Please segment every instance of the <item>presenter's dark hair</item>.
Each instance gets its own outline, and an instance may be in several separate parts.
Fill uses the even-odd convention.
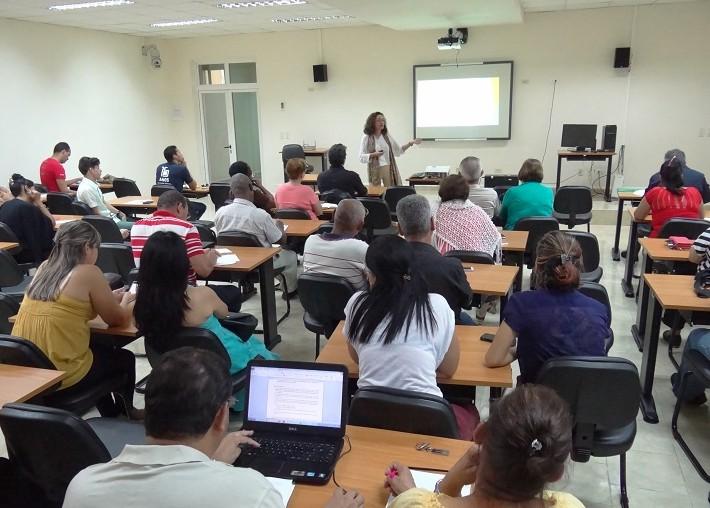
[[[669,191],[676,195],[680,196],[684,195],[682,169],[682,163],[678,159],[674,157],[663,163],[660,169],[660,174],[662,185]]]
[[[363,131],[365,135],[370,135],[374,134],[375,130],[375,123],[377,116],[381,116],[385,118],[383,113],[377,111],[372,113],[367,117]],[[388,130],[387,131],[386,121],[385,119],[385,125],[381,132],[383,134],[387,134]]]
[[[32,188],[34,185],[33,181],[25,178],[19,174],[13,174],[9,182],[9,189],[13,196],[15,197],[19,196],[22,192],[23,188]]]
[[[200,437],[208,432],[220,407],[228,401],[232,391],[232,386],[226,361],[211,351],[187,347],[183,347],[164,354],[152,371],[147,384],[145,395],[145,427],[147,435],[154,438],[175,440]]]
[[[542,164],[539,160],[530,158],[531,159],[526,159],[522,165],[518,175],[519,180],[523,182],[533,181],[538,183],[542,182],[544,176]]]
[[[403,329],[405,338],[413,321],[428,334],[432,334],[436,328],[433,312],[429,299],[427,286],[418,270],[413,269],[414,255],[412,248],[408,242],[402,238],[394,235],[384,235],[376,238],[369,246],[366,256],[366,266],[375,278],[374,284],[355,299],[353,315],[349,325],[349,340],[354,343],[369,343],[373,340],[381,341],[382,344],[390,344]],[[373,337],[376,328],[385,322],[384,331],[382,337]]]
[[[343,166],[346,159],[346,146],[342,144],[339,143],[332,145],[328,151],[328,155],[329,163],[333,166]]]
[[[66,150],[66,151],[70,151],[70,147],[68,143],[64,142],[60,142],[55,145],[55,146],[53,150],[53,154],[56,154]]]
[[[165,158],[167,162],[172,163],[173,159],[176,154],[178,150],[176,146],[174,145],[170,145],[165,148],[163,153]]]
[[[468,199],[469,193],[469,187],[464,177],[458,174],[454,174],[446,177],[441,183],[438,192],[442,202],[445,202],[455,200],[464,200]]]
[[[98,166],[100,163],[100,159],[93,157],[88,157],[84,156],[86,157],[81,157],[78,164],[78,168],[81,174],[84,175],[92,168]]]
[[[252,176],[252,171],[250,167],[246,162],[242,161],[237,161],[230,165],[229,169],[229,173],[230,177],[236,174],[243,174],[251,178]]]
[[[168,344],[174,334],[181,329],[185,313],[189,306],[189,301],[186,294],[190,264],[185,244],[182,238],[173,232],[158,231],[150,235],[142,251],[137,281],[138,286],[134,311],[136,324],[141,333],[160,350],[162,344]]]

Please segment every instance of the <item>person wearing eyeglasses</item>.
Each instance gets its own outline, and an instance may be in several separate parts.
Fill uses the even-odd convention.
[[[484,173],[481,167],[479,158],[472,156],[467,156],[460,162],[459,169],[460,175],[464,177],[469,187],[469,191],[468,200],[480,207],[492,218],[497,214],[500,208],[500,202],[497,192],[492,188],[487,188],[480,184],[480,180]]]

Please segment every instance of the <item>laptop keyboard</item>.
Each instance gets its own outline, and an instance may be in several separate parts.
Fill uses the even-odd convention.
[[[241,453],[249,457],[265,457],[308,462],[323,463],[334,461],[337,450],[334,444],[320,442],[304,441],[290,441],[279,439],[275,439],[254,437],[255,440],[260,443],[260,447],[245,446]]]

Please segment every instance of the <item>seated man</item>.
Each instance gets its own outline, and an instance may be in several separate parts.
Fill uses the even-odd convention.
[[[242,174],[248,177],[251,181],[254,187],[254,203],[256,207],[271,213],[272,210],[276,208],[275,198],[261,183],[259,180],[254,178],[250,167],[246,162],[238,161],[230,165],[229,171],[230,178],[237,174]]]
[[[334,218],[334,226],[332,232],[309,236],[305,243],[303,258],[303,266],[304,272],[322,273],[342,277],[352,284],[355,290],[365,290],[368,286],[367,270],[365,264],[365,258],[368,246],[366,242],[356,238],[364,226],[364,221],[366,210],[360,201],[353,199],[346,199],[339,202]]]
[[[67,181],[63,164],[67,162],[71,154],[71,150],[69,146],[66,142],[59,142],[54,146],[53,155],[42,162],[40,168],[40,176],[41,184],[46,188],[48,192],[61,192],[73,195],[76,194],[68,188],[69,186],[79,181],[81,178],[71,179]]]
[[[100,215],[112,219],[121,231],[123,238],[127,238],[133,223],[126,220],[126,215],[109,204],[105,202],[102,192],[97,182],[101,176],[100,159],[92,157],[82,157],[79,161],[79,170],[84,177],[79,185],[76,198],[90,207],[95,215]]]
[[[491,188],[485,188],[480,182],[483,172],[480,165],[480,161],[477,157],[469,156],[463,159],[459,166],[459,172],[465,179],[469,186],[468,200],[480,207],[492,218],[496,215],[500,207],[500,204],[497,192]]]
[[[455,258],[442,256],[436,248],[432,246],[432,238],[434,225],[428,200],[421,195],[416,194],[407,196],[399,201],[396,208],[399,231],[411,245],[415,252],[416,268],[423,276],[429,288],[429,292],[439,294],[444,297],[455,314],[456,324],[469,325],[476,324],[469,314],[462,312],[462,308],[471,309],[472,293],[464,271],[461,262]]]
[[[685,153],[681,150],[676,148],[667,151],[664,156],[664,161],[668,161],[675,157],[682,167],[682,174],[683,182],[686,187],[694,187],[700,192],[704,203],[710,202],[710,189],[704,173],[688,167],[686,161]],[[652,188],[661,184],[660,172],[656,172],[650,178],[646,193]]]
[[[157,203],[157,210],[151,216],[136,222],[131,230],[131,245],[136,267],[140,267],[140,257],[144,246],[150,236],[157,231],[172,231],[179,235],[185,242],[191,266],[188,283],[192,285],[196,284],[197,276],[208,277],[216,265],[219,254],[213,249],[203,249],[199,233],[194,225],[187,221],[188,211],[188,200],[178,191],[167,191],[160,196]],[[241,292],[238,287],[230,284],[226,285],[210,284],[210,288],[214,290],[227,306],[230,312],[238,312],[241,306]]]
[[[188,169],[183,155],[179,149],[174,145],[167,146],[163,152],[167,163],[160,164],[156,169],[156,174],[155,183],[161,185],[172,185],[178,192],[182,192],[184,185],[188,186],[190,190],[196,190],[197,186]],[[189,211],[189,220],[197,220],[203,215],[206,210],[206,205],[203,203],[188,201]]]
[[[215,218],[215,225],[218,235],[225,231],[233,230],[254,235],[263,247],[269,247],[275,243],[284,243],[286,239],[283,224],[280,220],[274,219],[265,211],[256,207],[254,203],[254,187],[250,178],[243,174],[236,174],[231,178],[230,187],[233,198],[233,202],[220,208],[217,212]],[[274,259],[274,268],[283,268],[288,292],[284,290],[284,299],[296,296],[297,280],[297,256],[295,252],[283,249]]]
[[[188,348],[181,348],[164,354],[151,373],[145,393],[145,419],[146,445],[126,445],[118,456],[107,463],[93,465],[78,473],[68,487],[64,501],[64,508],[110,507],[114,506],[191,508],[198,507],[283,508],[286,502],[265,476],[252,469],[232,466],[241,453],[241,445],[260,446],[250,437],[251,431],[228,432],[230,406],[234,403],[227,363],[210,351]],[[325,508],[358,508],[364,506],[364,499],[356,491],[344,492],[337,488]]]
[[[318,188],[321,194],[336,189],[348,194],[352,197],[366,197],[368,193],[367,189],[363,184],[360,177],[356,172],[347,170],[343,167],[346,157],[346,147],[339,143],[332,146],[328,152],[328,156],[330,168],[319,175],[317,181]]]

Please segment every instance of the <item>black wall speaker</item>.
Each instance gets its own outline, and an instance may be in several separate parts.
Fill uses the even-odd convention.
[[[628,68],[630,65],[630,47],[621,47],[615,49],[614,68]]]
[[[328,82],[327,69],[327,65],[323,64],[319,64],[317,65],[313,65],[313,76],[314,82]]]
[[[615,150],[617,131],[617,125],[606,125],[603,127],[603,131],[602,140],[603,140],[602,149],[605,151],[613,151]]]

